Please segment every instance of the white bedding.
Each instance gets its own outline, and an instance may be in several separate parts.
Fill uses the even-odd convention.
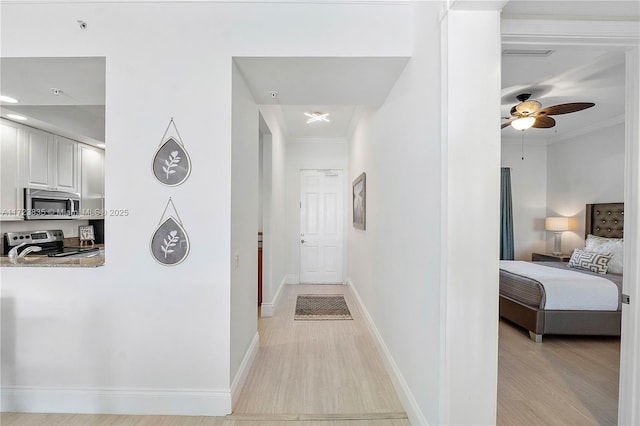
[[[533,263],[520,261],[500,261],[500,269],[522,276],[528,277],[537,281],[544,287],[546,299],[544,310],[595,310],[616,311],[619,303],[618,287],[615,283],[603,277],[598,277],[574,271],[547,267]]]

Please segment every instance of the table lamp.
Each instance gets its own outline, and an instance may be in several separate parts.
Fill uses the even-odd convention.
[[[545,230],[554,232],[554,244],[553,255],[561,255],[561,240],[562,232],[570,230],[570,218],[566,217],[547,217],[545,220]]]

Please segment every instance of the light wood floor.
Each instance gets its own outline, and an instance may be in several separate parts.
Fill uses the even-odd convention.
[[[272,426],[285,424],[289,426],[409,426],[408,421],[357,305],[348,287],[340,285],[286,285],[273,317],[263,318],[259,320],[260,349],[232,415],[225,417],[152,416],[3,413],[0,422],[1,426],[28,425],[149,425]],[[297,294],[343,294],[354,320],[324,321],[293,321]]]
[[[408,426],[408,422],[354,300],[346,286],[287,286],[274,317],[260,319],[260,350],[233,414],[227,417],[147,416],[1,413],[0,425],[55,425],[76,426],[93,425],[180,426],[184,425],[237,426]],[[558,425],[615,424],[617,419],[619,360],[619,338],[545,336],[542,344],[536,344],[530,340],[526,331],[506,321],[500,322],[497,425]],[[308,293],[344,293],[354,321],[293,321],[296,295]]]
[[[498,396],[497,425],[612,425],[617,423],[618,383],[619,377],[620,338],[612,337],[546,336],[540,345],[530,340],[527,331],[505,320],[501,320],[499,332]]]

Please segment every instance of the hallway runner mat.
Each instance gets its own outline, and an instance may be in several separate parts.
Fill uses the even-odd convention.
[[[353,320],[343,295],[309,294],[297,296],[294,320]]]

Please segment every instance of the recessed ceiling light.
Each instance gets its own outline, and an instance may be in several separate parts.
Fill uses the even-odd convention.
[[[27,117],[21,115],[15,114],[7,114],[7,118],[13,119],[16,120],[23,121],[27,120]]]
[[[10,103],[17,103],[20,102],[16,99],[12,97],[4,95],[0,95],[0,101]]]
[[[305,112],[304,114],[308,117],[307,124],[320,121],[329,122],[328,115],[329,117],[329,113],[314,112],[312,113]]]

